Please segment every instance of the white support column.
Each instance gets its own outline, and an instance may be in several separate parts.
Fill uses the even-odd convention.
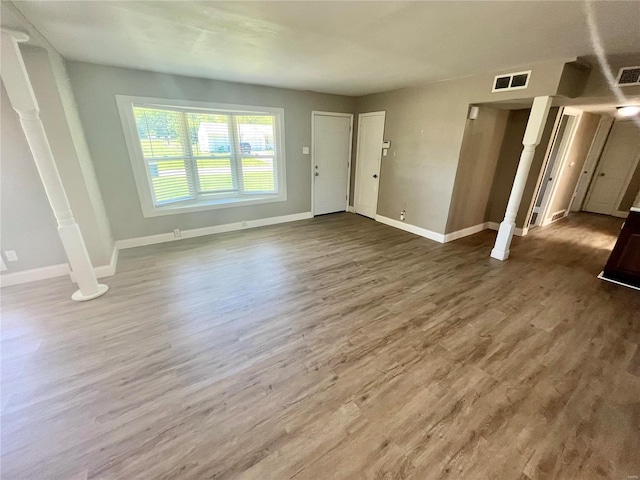
[[[523,139],[523,148],[503,221],[500,225],[495,244],[490,256],[500,260],[506,260],[509,256],[509,250],[515,228],[515,222],[537,145],[539,145],[551,105],[552,100],[549,96],[535,97]]]
[[[109,286],[98,284],[81,232],[75,220],[50,147],[43,124],[39,116],[39,108],[18,44],[28,40],[28,34],[3,28],[1,32],[1,76],[12,106],[19,116],[20,121],[58,225],[58,231],[72,270],[75,275],[79,290],[72,295],[74,301],[84,301],[96,298],[107,292]]]

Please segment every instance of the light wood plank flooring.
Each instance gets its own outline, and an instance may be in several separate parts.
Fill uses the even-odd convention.
[[[488,258],[496,233],[488,231],[444,245],[350,214],[337,214],[294,223],[122,251],[117,275],[106,280],[112,290],[99,300],[80,304],[72,302],[69,280],[59,279],[2,289],[2,479],[82,479],[237,478],[248,479],[465,478],[626,478],[640,474],[640,293],[595,279],[606,261],[622,221],[582,213],[513,241],[511,260],[501,262]]]

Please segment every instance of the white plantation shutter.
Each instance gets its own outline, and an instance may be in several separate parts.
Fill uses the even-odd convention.
[[[241,154],[240,165],[242,188],[245,193],[273,193],[277,191],[277,174],[275,158],[276,153],[275,134],[275,115],[234,115],[234,122]]]
[[[186,113],[190,131],[194,133],[192,150],[195,161],[198,181],[198,193],[202,194],[211,193],[225,193],[238,191],[238,183],[234,168],[234,150],[232,133],[230,128],[231,122],[231,115],[225,114],[195,113],[196,112]]]
[[[171,105],[132,102],[132,111],[138,138],[132,141],[139,144],[151,193],[153,206],[158,207],[173,203],[181,202],[185,205],[213,204],[217,203],[232,204],[234,200],[259,202],[286,198],[280,191],[279,179],[284,180],[284,170],[279,171],[279,165],[284,162],[279,148],[282,113],[270,111],[232,111],[224,109],[179,107]]]
[[[195,198],[195,184],[191,169],[188,142],[184,129],[182,113],[176,111],[138,106],[134,106],[134,113],[144,160],[148,172],[155,204],[160,205],[172,202]]]

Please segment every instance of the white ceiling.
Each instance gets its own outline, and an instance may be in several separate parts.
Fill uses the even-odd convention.
[[[350,95],[358,95],[555,59],[565,59],[594,53],[585,19],[585,5],[581,2],[500,1],[496,2],[192,2],[178,1],[116,2],[108,1],[23,1],[13,3],[64,57],[74,60],[209,78]],[[622,2],[595,2],[593,6],[605,50],[611,54],[640,52],[640,1]]]

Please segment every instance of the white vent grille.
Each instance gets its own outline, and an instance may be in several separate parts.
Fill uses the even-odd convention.
[[[640,66],[633,67],[627,67],[621,68],[618,74],[617,81],[617,85],[622,86],[627,86],[640,85]]]
[[[492,92],[498,92],[516,90],[527,89],[531,71],[532,70],[527,71],[517,72],[495,76],[493,83]]]

